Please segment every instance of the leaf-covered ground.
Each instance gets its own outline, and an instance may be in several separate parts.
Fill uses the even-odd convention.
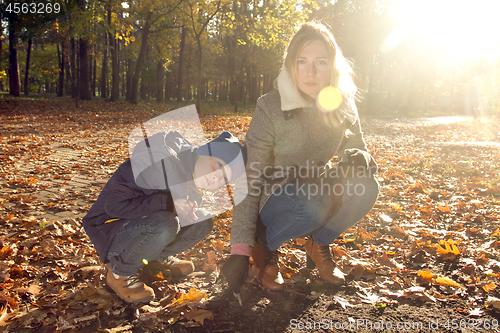
[[[128,157],[127,137],[132,128],[166,111],[166,107],[153,104],[134,106],[124,103],[86,102],[77,110],[69,100],[0,100],[0,326],[6,332],[182,332],[186,331],[203,332],[358,331],[368,332],[389,329],[395,331],[500,331],[499,310],[500,238],[500,122],[496,119],[442,118],[412,119],[364,119],[362,123],[366,140],[379,165],[380,196],[374,210],[332,244],[332,255],[349,279],[345,286],[333,287],[317,278],[317,271],[305,271],[304,240],[292,240],[280,248],[282,273],[286,276],[287,289],[281,292],[268,292],[250,280],[242,292],[243,307],[239,305],[219,275],[220,264],[228,257],[231,212],[218,215],[212,232],[202,243],[180,256],[196,261],[196,273],[178,281],[154,263],[142,270],[142,277],[155,289],[157,301],[145,306],[128,306],[107,289],[99,260],[81,226],[81,219],[98,195],[101,188],[120,163]],[[251,118],[247,115],[230,115],[219,108],[211,115],[203,115],[201,120],[209,139],[229,129],[242,140]]]

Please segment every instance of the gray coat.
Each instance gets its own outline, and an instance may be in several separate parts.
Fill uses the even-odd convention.
[[[246,168],[248,188],[248,194],[245,199],[234,208],[231,235],[231,244],[241,243],[253,246],[255,236],[257,216],[275,189],[277,183],[286,183],[287,179],[286,171],[295,170],[304,173],[309,169],[309,175],[318,170],[318,166],[324,166],[334,155],[343,156],[343,152],[337,152],[344,134],[339,130],[333,130],[324,124],[319,110],[315,107],[307,107],[293,110],[293,105],[288,107],[290,111],[283,111],[281,107],[283,100],[293,94],[293,98],[287,98],[287,105],[290,100],[297,100],[297,92],[279,85],[279,77],[278,82],[281,94],[276,90],[263,96],[259,99],[245,139],[245,145],[247,156],[247,164]],[[351,129],[352,133],[346,143],[345,148],[357,148],[367,151],[359,123],[359,119],[356,114],[356,120]],[[289,168],[295,165],[295,169]]]

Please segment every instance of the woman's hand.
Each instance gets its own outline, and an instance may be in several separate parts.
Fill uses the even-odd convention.
[[[174,213],[176,213],[179,218],[188,220],[191,223],[196,220],[198,219],[198,218],[195,213],[197,211],[198,205],[196,201],[190,201],[188,196],[186,199],[178,199],[174,200],[174,204],[175,208]]]
[[[242,285],[243,285],[248,275],[249,267],[249,257],[244,255],[231,255],[225,262],[221,270],[227,281],[229,285],[237,295],[240,293]]]
[[[353,174],[357,175],[360,170],[365,176],[366,174],[370,177],[378,171],[378,168],[376,163],[372,156],[368,152],[358,149],[355,148],[351,149],[345,149],[345,161],[344,161],[338,165],[342,168],[354,167]],[[349,171],[345,174],[351,174]]]

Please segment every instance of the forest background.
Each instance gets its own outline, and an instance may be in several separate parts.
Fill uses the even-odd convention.
[[[132,103],[154,99],[161,103],[171,101],[195,101],[200,112],[203,101],[230,103],[233,107],[254,105],[258,97],[271,90],[282,63],[282,55],[290,37],[302,22],[313,19],[322,21],[330,27],[345,55],[352,61],[360,94],[360,112],[370,116],[448,115],[452,114],[485,115],[500,115],[499,71],[500,63],[500,35],[492,33],[499,30],[494,1],[465,2],[461,1],[351,0],[324,1],[318,0],[213,0],[205,1],[183,0],[103,1],[87,0],[53,0],[36,2],[36,11],[32,1],[1,1],[0,3],[2,28],[0,32],[0,90],[15,96],[34,93],[68,95],[77,100],[100,98],[116,101],[123,99]]]

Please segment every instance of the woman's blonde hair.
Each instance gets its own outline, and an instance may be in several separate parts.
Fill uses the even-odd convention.
[[[323,119],[328,126],[339,129],[345,129],[350,125],[345,120],[340,111],[341,109],[350,114],[357,115],[357,110],[355,102],[357,90],[353,80],[353,71],[350,62],[344,57],[331,32],[322,24],[314,21],[313,21],[304,23],[291,40],[284,55],[284,63],[298,92],[302,94],[305,99],[311,98],[305,94],[298,88],[297,79],[297,61],[300,53],[305,46],[314,41],[318,40],[324,43],[327,49],[328,64],[330,68],[331,74],[330,86],[335,87],[341,94],[343,99],[340,107],[333,111],[323,113]]]

